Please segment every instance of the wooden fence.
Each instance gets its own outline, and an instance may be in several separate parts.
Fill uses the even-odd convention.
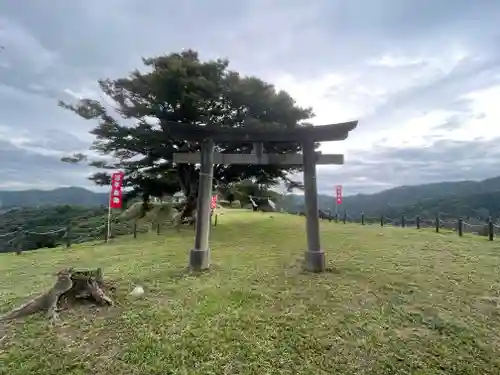
[[[358,223],[361,225],[377,225],[384,226],[413,227],[417,229],[428,228],[433,228],[437,234],[443,229],[454,231],[461,237],[465,233],[470,233],[488,238],[488,240],[493,241],[496,235],[500,233],[500,225],[494,223],[491,217],[482,223],[474,219],[475,222],[468,222],[462,218],[445,220],[438,216],[433,219],[428,219],[418,216],[411,218],[406,217],[404,214],[397,218],[389,218],[382,215],[378,217],[368,217],[362,213],[357,217],[349,216],[346,211],[342,214],[331,215],[321,210],[319,214],[320,219],[344,223]],[[304,215],[302,212],[296,214]]]
[[[96,241],[102,241],[105,243],[109,241],[107,223],[96,227],[86,228],[80,225],[76,226],[70,225],[47,231],[33,231],[20,228],[14,231],[8,233],[0,234],[0,253],[14,252],[20,254],[24,251],[45,248],[53,248],[61,246],[71,247],[74,244]],[[140,224],[137,222],[122,222],[111,224],[111,238],[126,235],[131,235],[135,240],[140,233],[146,233],[154,231],[158,236],[173,226],[160,223],[154,223]],[[217,226],[219,214],[215,214],[211,221],[212,225]]]

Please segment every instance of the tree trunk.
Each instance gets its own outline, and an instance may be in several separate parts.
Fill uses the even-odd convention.
[[[197,207],[197,195],[198,191],[199,171],[196,170],[193,165],[188,165],[184,166],[180,166],[178,171],[179,179],[179,183],[186,198],[181,212],[180,217],[179,223],[188,218],[193,218],[195,212]]]
[[[187,197],[185,203],[184,202],[184,207],[181,213],[181,220],[193,216],[193,214],[197,207],[197,196],[196,196],[190,195],[192,196]]]
[[[143,193],[142,197],[142,201],[141,210],[139,215],[139,219],[142,218],[144,218],[150,208],[149,202],[150,198],[150,194],[148,193]]]

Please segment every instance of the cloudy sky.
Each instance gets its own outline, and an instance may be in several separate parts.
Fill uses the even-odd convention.
[[[346,141],[323,144],[322,152],[346,153],[346,165],[339,167],[320,167],[318,181],[321,192],[333,194],[333,185],[344,184],[345,194],[376,191],[403,184],[415,184],[448,180],[480,179],[500,175],[500,26],[500,0],[317,0],[308,2],[296,0],[213,0],[209,1],[135,0],[25,0],[0,2],[0,172],[0,189],[46,188],[75,185],[93,187],[86,179],[87,170],[59,162],[60,157],[74,151],[85,151],[92,140],[88,132],[93,125],[58,107],[57,100],[98,94],[95,83],[98,78],[120,77],[141,64],[139,58],[191,48],[198,50],[203,58],[228,57],[232,68],[247,74],[257,75],[290,92],[300,104],[313,107],[316,114],[314,123],[320,125],[359,118],[359,124]]]

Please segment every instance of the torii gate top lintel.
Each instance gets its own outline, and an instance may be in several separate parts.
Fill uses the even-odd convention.
[[[290,129],[257,129],[235,128],[224,128],[196,125],[184,123],[170,122],[166,123],[168,132],[174,137],[186,140],[199,141],[210,137],[215,142],[302,142],[306,139],[316,142],[333,141],[338,141],[345,140],[348,136],[349,132],[356,128],[358,121],[347,122],[318,126],[303,126]]]

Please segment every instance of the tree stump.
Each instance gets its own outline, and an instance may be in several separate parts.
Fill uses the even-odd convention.
[[[114,288],[104,282],[102,270],[100,267],[96,269],[81,270],[71,269],[71,280],[73,281],[73,285],[71,289],[60,296],[59,302],[65,302],[66,306],[71,305],[83,300],[89,301],[101,305],[113,305],[113,301],[108,297],[104,291],[105,289],[109,290],[113,290]]]
[[[58,320],[58,311],[67,309],[76,303],[83,300],[89,300],[100,305],[113,305],[113,301],[105,294],[104,289],[114,289],[104,283],[102,269],[98,268],[93,270],[76,270],[71,268],[60,270],[56,275],[58,279],[52,288],[28,302],[0,316],[0,321],[12,320],[21,317],[45,311],[53,323]]]

